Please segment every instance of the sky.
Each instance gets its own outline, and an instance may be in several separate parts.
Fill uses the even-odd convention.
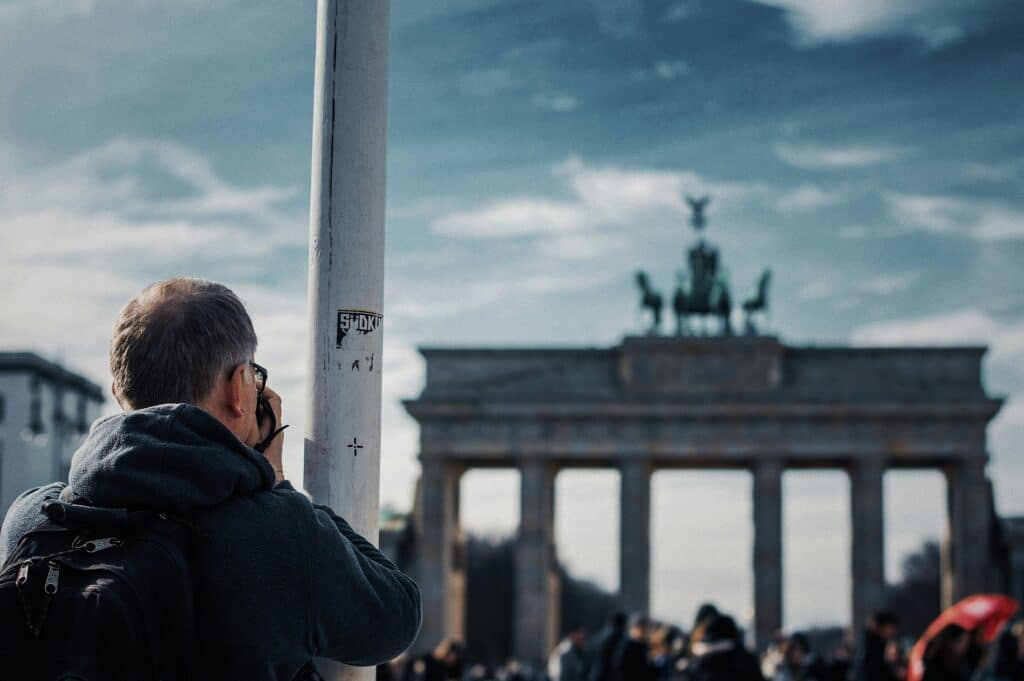
[[[1023,15],[1012,0],[501,0],[393,0],[389,91],[382,500],[408,509],[417,472],[417,428],[398,403],[423,387],[420,345],[527,346],[608,346],[643,329],[631,274],[646,268],[657,288],[670,291],[691,240],[684,194],[710,194],[708,237],[720,247],[736,297],[749,293],[762,268],[773,268],[769,330],[791,344],[986,344],[986,389],[1008,400],[990,430],[991,473],[1000,512],[1024,515],[1024,304],[1019,279],[1024,261]],[[148,283],[177,274],[215,279],[235,289],[250,308],[261,341],[257,358],[284,399],[287,473],[300,481],[315,5],[260,0],[0,0],[0,347],[38,351],[107,384],[106,347],[118,309]],[[750,606],[750,479],[745,473],[662,473],[654,478],[653,613],[687,623],[698,601],[715,599],[744,619]],[[848,611],[848,485],[842,472],[785,475],[786,625],[844,622]],[[606,470],[560,475],[557,530],[561,559],[577,574],[613,589],[617,582],[617,475]],[[897,579],[902,556],[943,531],[944,486],[938,474],[890,473],[886,478],[887,576]],[[470,472],[463,481],[462,520],[476,533],[512,532],[518,516],[515,472]]]

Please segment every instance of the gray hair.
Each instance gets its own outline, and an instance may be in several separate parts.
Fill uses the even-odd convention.
[[[151,284],[123,308],[115,325],[110,348],[110,363],[114,394],[126,409],[139,409],[159,404],[183,402],[196,405],[209,395],[219,377],[232,368],[253,358],[257,344],[257,338],[250,318],[239,298],[228,288],[220,284],[199,279],[175,278]]]

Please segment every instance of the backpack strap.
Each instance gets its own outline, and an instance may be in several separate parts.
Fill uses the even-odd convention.
[[[186,517],[161,512],[97,507],[76,503],[69,503],[58,500],[48,500],[42,504],[42,511],[52,522],[69,529],[82,529],[113,534],[132,535],[147,531],[167,532],[172,530],[168,527],[168,523],[186,528],[194,534],[200,534],[195,524]]]

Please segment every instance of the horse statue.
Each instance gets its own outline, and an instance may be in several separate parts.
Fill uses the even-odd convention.
[[[711,315],[719,318],[722,335],[733,335],[731,320],[732,299],[724,268],[720,268],[718,250],[702,242],[689,251],[689,275],[678,274],[678,283],[673,300],[673,307],[677,322],[677,334],[682,335],[687,332],[686,317],[693,315]]]
[[[652,323],[647,332],[652,335],[659,333],[661,320],[661,313],[663,305],[663,299],[661,294],[652,288],[647,273],[641,270],[636,273],[635,277],[636,283],[641,292],[641,307],[651,311],[652,315]]]
[[[753,315],[757,312],[763,312],[767,310],[769,301],[768,294],[768,290],[772,274],[770,269],[765,269],[759,278],[755,294],[743,301],[742,306],[745,318],[745,333],[748,335],[757,335],[757,329],[753,322]]]
[[[676,336],[682,336],[688,334],[688,328],[686,323],[686,319],[688,303],[688,291],[691,289],[688,277],[683,272],[677,272],[677,286],[673,298],[673,308],[676,318]]]

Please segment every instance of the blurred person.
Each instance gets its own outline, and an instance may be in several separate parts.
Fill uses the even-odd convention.
[[[685,653],[688,658],[692,656],[692,651],[690,647],[695,638],[700,638],[707,623],[719,615],[719,611],[715,605],[709,602],[705,602],[699,606],[695,615],[692,629],[688,638]]]
[[[705,602],[699,606],[695,615],[693,629],[695,629],[705,623],[716,617],[720,614],[718,609],[713,603]]]
[[[986,655],[989,649],[989,644],[985,639],[983,629],[979,627],[970,632],[968,639],[968,645],[963,657],[967,672],[969,678],[973,678],[983,665],[986,659]]]
[[[496,677],[487,666],[482,664],[476,664],[471,666],[464,676],[464,681],[490,681]]]
[[[854,664],[854,681],[898,681],[896,673],[886,660],[886,647],[888,642],[896,637],[898,625],[898,619],[893,613],[883,610],[878,610],[873,613],[866,624]]]
[[[975,677],[979,681],[1024,681],[1024,662],[1021,658],[1021,650],[1020,641],[1011,627],[1006,625],[1001,630],[995,641],[992,643],[987,662]]]
[[[552,681],[587,681],[589,677],[590,663],[590,656],[587,648],[586,631],[584,627],[575,627],[555,649],[549,659],[548,672],[548,678]]]
[[[417,585],[327,506],[313,503],[285,479],[282,462],[281,398],[267,383],[267,371],[254,362],[258,339],[245,306],[227,286],[199,279],[175,278],[150,285],[125,305],[115,323],[109,354],[113,394],[122,412],[97,421],[72,459],[68,483],[54,483],[24,492],[11,506],[0,530],[0,564],[13,555],[23,557],[40,535],[20,541],[34,529],[75,519],[82,533],[101,519],[107,532],[141,531],[145,540],[105,544],[97,560],[127,576],[122,580],[64,577],[38,644],[45,647],[54,678],[86,676],[63,665],[98,667],[100,677],[275,680],[319,678],[312,658],[320,656],[355,665],[373,666],[398,656],[416,638],[422,616]],[[114,631],[140,631],[136,645],[123,644],[107,658],[103,646],[88,660],[64,646],[84,623],[83,635],[112,636]],[[0,669],[11,678],[26,678],[4,650],[0,640]],[[137,625],[153,617],[172,624],[154,630]],[[71,589],[100,595],[96,599],[73,598]],[[128,601],[134,605],[116,610],[106,604]],[[47,631],[73,633],[46,640]],[[127,522],[128,513],[146,529]],[[195,628],[191,643],[182,633]]]
[[[971,633],[959,625],[949,624],[942,629],[928,642],[923,657],[924,673],[921,681],[968,681],[970,678],[965,657],[971,641]]]
[[[391,662],[388,662],[377,665],[375,677],[376,681],[397,681],[401,676],[396,674]]]
[[[785,634],[782,630],[776,630],[773,635],[771,641],[762,654],[760,661],[760,667],[762,675],[767,679],[772,679],[775,675],[776,671],[783,662],[785,649],[787,638]]]
[[[607,624],[595,637],[590,673],[590,681],[616,681],[614,660],[617,652],[626,635],[626,615],[621,612],[616,612],[611,615]]]
[[[649,622],[645,616],[639,614],[634,616],[630,624],[628,637],[621,643],[614,657],[614,665],[618,678],[624,681],[655,681],[655,670],[649,659]]]
[[[378,681],[407,681],[407,654],[403,653],[384,664],[377,667],[377,677]]]
[[[777,667],[773,677],[773,681],[826,681],[826,670],[824,665],[811,649],[809,641],[803,633],[793,633],[786,641],[782,648],[782,661]]]
[[[420,657],[421,666],[416,666],[420,676],[416,677],[418,681],[461,681],[463,675],[464,661],[464,647],[461,642],[456,639],[445,639],[432,651]]]
[[[570,636],[572,632],[564,638],[561,639],[548,655],[547,666],[547,673],[548,679],[555,681],[559,678],[561,671],[561,657],[571,646]]]
[[[828,681],[847,681],[850,673],[852,653],[850,644],[846,641],[840,643],[826,662],[826,672],[825,676]]]
[[[654,677],[660,681],[670,681],[675,677],[676,664],[682,649],[682,633],[678,628],[673,626],[663,625],[654,631],[650,640],[650,657],[651,663],[654,668]]]
[[[744,648],[740,633],[733,619],[728,616],[719,614],[701,624],[699,635],[696,631],[690,646],[691,657],[684,673],[684,680],[689,681],[764,681],[756,657]]]
[[[514,658],[507,660],[502,677],[504,681],[535,681],[532,671],[527,665],[524,665]]]
[[[906,678],[908,662],[907,657],[909,652],[900,640],[894,638],[887,643],[885,653],[885,660],[897,678],[902,679]]]

